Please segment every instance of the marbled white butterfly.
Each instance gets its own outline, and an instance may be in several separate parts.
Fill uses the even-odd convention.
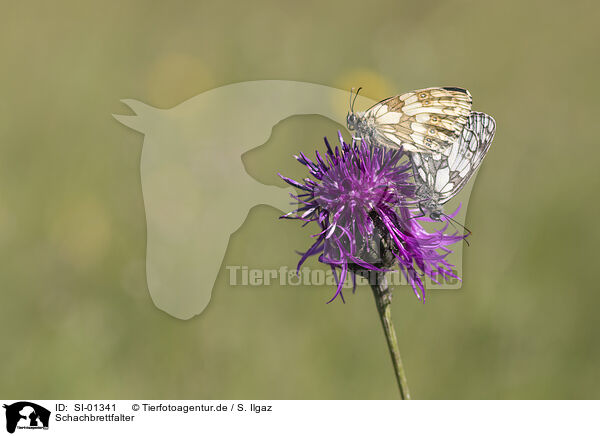
[[[442,215],[442,206],[460,191],[480,165],[491,144],[495,131],[495,120],[487,114],[471,111],[472,97],[466,89],[452,87],[419,89],[418,90],[383,100],[364,112],[355,113],[353,109],[353,101],[347,117],[348,128],[358,137],[375,146],[382,146],[394,149],[402,148],[410,153],[415,181],[417,186],[416,197],[423,215],[427,213],[433,220],[440,220]]]
[[[458,140],[451,145],[448,157],[438,153],[429,154],[423,153],[411,153],[411,158],[414,176],[417,187],[416,195],[422,214],[428,213],[433,220],[440,220],[442,213],[442,205],[456,195],[465,185],[478,168],[489,149],[495,133],[496,123],[492,117],[484,113],[472,112],[467,121]]]
[[[448,88],[430,88],[414,91],[398,96],[387,98],[376,104],[365,112],[354,113],[352,104],[347,117],[348,128],[358,137],[373,145],[379,145],[395,149],[403,147],[405,151],[431,153],[435,152],[448,155],[451,146],[459,137],[471,111],[472,98],[468,91],[460,88],[446,87]]]

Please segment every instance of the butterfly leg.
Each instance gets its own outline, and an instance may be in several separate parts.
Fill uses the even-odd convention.
[[[417,219],[426,216],[426,212],[425,212],[421,203],[419,203],[419,209],[421,213],[421,215],[414,216],[410,219]]]

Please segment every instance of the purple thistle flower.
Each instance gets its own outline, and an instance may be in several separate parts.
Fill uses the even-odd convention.
[[[411,166],[403,151],[369,147],[366,143],[345,143],[339,132],[340,145],[333,150],[325,137],[327,150],[324,156],[316,151],[316,161],[312,161],[302,153],[294,158],[307,167],[315,180],[307,178],[301,183],[278,174],[285,182],[304,192],[299,195],[290,195],[297,201],[298,209],[280,218],[299,219],[306,225],[311,222],[317,222],[322,230],[314,236],[316,241],[302,256],[298,264],[298,271],[307,258],[318,254],[320,262],[330,265],[338,285],[336,293],[329,302],[333,301],[338,295],[344,300],[342,288],[348,274],[352,275],[354,289],[356,285],[356,274],[367,275],[368,271],[388,272],[395,263],[413,289],[418,299],[424,301],[425,290],[422,278],[425,274],[438,284],[436,277],[457,277],[451,270],[452,266],[445,258],[451,251],[448,246],[463,239],[463,235],[444,233],[448,226],[429,234],[419,222],[428,218],[423,217],[415,219],[411,207],[417,205],[414,199],[415,187],[411,180]],[[335,268],[340,269],[339,277]]]

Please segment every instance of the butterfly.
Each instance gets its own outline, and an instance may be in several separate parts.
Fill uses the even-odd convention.
[[[351,102],[347,119],[348,129],[356,132],[356,136],[374,146],[382,146],[393,149],[402,148],[410,153],[416,189],[416,197],[423,217],[427,212],[432,220],[441,220],[442,206],[460,191],[479,167],[493,139],[496,126],[494,119],[487,114],[471,111],[472,97],[466,89],[454,87],[438,87],[418,90],[382,100],[366,111],[355,113],[353,108],[356,97]]]
[[[490,115],[480,112],[471,112],[458,140],[451,145],[448,156],[437,153],[430,154],[422,153],[410,153],[414,177],[417,187],[415,196],[419,202],[419,208],[424,216],[427,212],[432,220],[441,220],[442,213],[442,205],[455,196],[466,184],[479,167],[489,149],[496,130],[496,122]]]
[[[447,156],[452,145],[458,140],[471,112],[472,98],[466,89],[451,87],[444,88],[428,88],[414,91],[385,99],[374,105],[366,111],[355,113],[353,108],[359,89],[350,106],[350,111],[347,116],[347,123],[349,130],[356,131],[355,135],[370,144],[396,149],[402,148],[409,152],[440,153]]]

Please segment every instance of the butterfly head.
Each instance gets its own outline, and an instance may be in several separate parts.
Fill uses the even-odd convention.
[[[443,214],[441,210],[439,209],[437,209],[430,212],[429,217],[433,220],[437,221],[441,221],[441,217]]]
[[[358,130],[360,118],[354,111],[354,104],[359,92],[363,88],[358,88],[353,99],[354,88],[352,88],[350,95],[350,109],[347,115],[347,125],[349,130],[352,131]]]
[[[358,119],[357,115],[353,112],[348,112],[347,117],[347,124],[349,131],[353,131],[357,130],[358,124]]]
[[[438,201],[435,199],[433,195],[422,193],[426,187],[422,186],[417,189],[417,196],[422,198],[423,200],[419,202],[419,209],[421,210],[422,216],[429,215],[429,218],[435,221],[442,221],[442,216],[445,216],[443,212],[442,208]]]

